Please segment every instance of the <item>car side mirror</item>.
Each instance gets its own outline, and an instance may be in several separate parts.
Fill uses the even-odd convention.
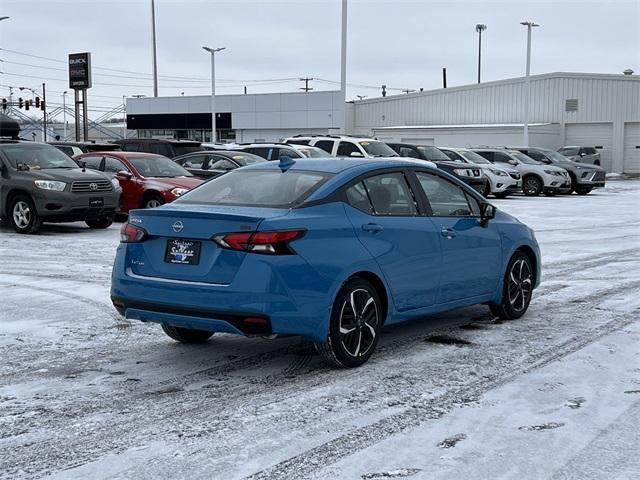
[[[361,158],[365,156],[360,152],[351,152],[349,156],[352,157],[357,157]]]
[[[116,171],[115,177],[119,179],[129,180],[132,178],[132,174],[130,172],[126,171],[118,171],[117,173]]]
[[[480,216],[482,225],[486,225],[490,219],[495,218],[496,211],[496,207],[489,203],[483,203],[481,206],[481,214]]]
[[[508,162],[509,164],[514,166],[518,166],[518,162],[512,159],[511,158]]]
[[[580,152],[579,156],[580,155],[582,157],[583,157],[587,154],[584,152]]]

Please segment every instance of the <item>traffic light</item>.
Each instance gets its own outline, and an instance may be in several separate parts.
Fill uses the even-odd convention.
[[[35,106],[36,108],[40,108],[40,99],[37,95],[35,98]]]
[[[40,103],[40,107],[42,111],[45,111],[45,102],[43,99]]]
[[[18,101],[18,105],[20,109],[22,109],[24,105],[24,101],[23,98],[19,97]]]
[[[30,108],[30,104],[31,102],[30,100],[26,100],[25,103],[25,109],[27,112]]]
[[[3,98],[2,101],[2,107],[3,111],[6,111],[8,107],[8,103],[6,98]]]

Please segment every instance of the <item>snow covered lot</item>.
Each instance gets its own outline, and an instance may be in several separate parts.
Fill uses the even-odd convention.
[[[94,232],[80,224],[48,225],[39,236],[20,236],[0,226],[0,478],[156,479],[161,478],[220,479],[251,478],[377,479],[594,478],[640,478],[640,181],[618,181],[585,197],[511,198],[494,203],[535,228],[543,253],[543,284],[536,291],[528,314],[517,322],[495,323],[486,307],[467,308],[384,330],[378,349],[367,365],[355,370],[334,370],[322,364],[310,346],[295,338],[268,340],[219,335],[203,346],[176,345],[157,326],[126,321],[116,314],[109,301],[109,276],[120,225]]]

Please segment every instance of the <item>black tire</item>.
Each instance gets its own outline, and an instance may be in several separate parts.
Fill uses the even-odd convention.
[[[8,215],[9,223],[16,232],[22,234],[34,234],[40,229],[42,222],[33,202],[29,196],[24,194],[19,194],[12,198],[8,206]]]
[[[505,191],[504,192],[500,192],[492,194],[497,198],[500,199],[503,199],[507,197],[510,193]]]
[[[166,202],[164,200],[161,196],[153,194],[155,195],[151,195],[144,197],[142,204],[142,208],[154,208],[158,206],[162,205]]]
[[[482,188],[479,190],[478,191],[482,196],[486,198],[490,195],[491,191],[491,187],[488,181],[485,181],[485,182]]]
[[[206,342],[214,333],[214,332],[184,328],[162,324],[163,331],[171,338],[179,342],[189,344],[197,344]]]
[[[386,313],[383,309],[379,294],[371,283],[363,279],[356,278],[347,282],[340,290],[333,305],[327,339],[323,342],[315,344],[316,348],[323,360],[332,365],[344,368],[350,368],[357,367],[365,363],[370,357],[375,349]]]
[[[586,188],[576,188],[576,193],[580,195],[585,195],[589,194],[592,190],[592,188],[588,188],[588,187]]]
[[[570,189],[564,194],[569,195],[571,195],[575,190],[575,186],[576,188],[577,181],[574,175],[572,174],[570,174]]]
[[[521,252],[516,252],[511,258],[507,267],[503,281],[503,286],[502,299],[500,304],[491,304],[490,307],[492,314],[504,320],[512,320],[522,317],[526,312],[530,303],[533,289],[534,279],[534,271],[530,257]]]
[[[556,196],[556,192],[549,191],[544,193],[546,195],[544,196],[552,197]]]
[[[542,180],[538,177],[534,175],[528,175],[523,178],[522,190],[524,194],[528,196],[539,196],[543,189],[543,184]]]
[[[105,229],[112,225],[114,218],[112,215],[107,217],[102,217],[94,219],[89,219],[84,222],[92,229]]]

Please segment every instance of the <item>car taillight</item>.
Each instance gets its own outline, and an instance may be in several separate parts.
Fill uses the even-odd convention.
[[[121,228],[120,233],[120,241],[124,243],[129,243],[140,242],[146,236],[147,232],[141,228],[128,223],[124,223]]]
[[[287,230],[285,231],[243,232],[219,234],[214,237],[214,241],[223,248],[240,251],[276,255],[284,255],[296,253],[289,247],[289,242],[301,237],[306,230]]]

